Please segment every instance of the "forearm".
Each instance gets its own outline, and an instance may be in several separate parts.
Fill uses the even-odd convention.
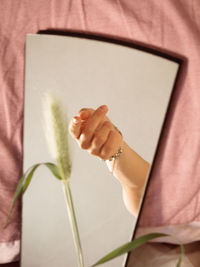
[[[150,164],[141,157],[124,142],[123,143],[123,153],[121,154],[119,159],[116,159],[115,165],[113,170],[113,174],[119,181],[122,186],[123,190],[123,196],[125,204],[127,208],[132,214],[137,215],[138,210],[140,202],[148,174],[150,166]],[[107,160],[107,164],[110,170],[112,168],[111,163]]]

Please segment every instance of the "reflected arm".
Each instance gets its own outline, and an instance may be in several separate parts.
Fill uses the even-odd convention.
[[[69,127],[69,131],[81,148],[87,150],[91,154],[96,156],[106,161],[109,169],[112,170],[113,161],[106,160],[116,153],[117,149],[122,145],[123,151],[119,158],[115,160],[114,165],[113,175],[118,179],[122,186],[123,190],[123,196],[126,207],[133,215],[137,215],[140,203],[150,166],[150,165],[124,142],[121,134],[106,116],[108,109],[104,104],[95,110],[86,108],[80,110],[78,115],[71,120]]]
[[[129,212],[136,216],[137,216],[141,199],[146,182],[148,174],[150,168],[150,164],[141,157],[124,142],[123,143],[123,151],[118,160],[117,158],[114,167],[113,174],[119,181],[122,186],[124,202]],[[113,162],[106,161],[108,167],[111,171]]]

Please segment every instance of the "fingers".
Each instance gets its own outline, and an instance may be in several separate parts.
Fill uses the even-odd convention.
[[[91,109],[84,108],[80,110],[78,114],[81,119],[82,120],[86,120],[95,112],[93,111],[95,110]]]
[[[77,116],[73,117],[69,124],[69,129],[68,127],[69,132],[72,136],[73,138],[78,139],[79,139],[81,132],[81,131],[85,124],[85,121],[90,117],[93,112],[94,114],[94,110],[85,108],[84,108],[80,110],[78,114],[80,116]]]
[[[109,135],[110,132],[113,128],[112,124],[108,121],[104,121],[104,122],[101,127],[101,128],[96,131],[92,140],[91,146],[90,147],[89,152],[93,155],[99,156],[100,154],[100,152]]]
[[[96,110],[84,108],[79,111],[78,116],[74,117],[71,121],[69,127],[69,131],[71,134],[77,141],[79,145],[82,149],[86,149],[90,154],[97,156],[102,159],[106,160],[113,156],[118,150],[123,142],[121,134],[117,131],[106,115],[108,111],[108,107],[104,105],[96,109]]]
[[[69,131],[72,136],[76,139],[78,139],[81,133],[81,121],[80,117],[76,116],[75,118],[74,116],[70,122],[69,127]]]
[[[88,119],[85,124],[83,128],[79,139],[81,148],[84,149],[89,149],[92,140],[95,133],[95,131],[100,124],[102,124],[105,119],[106,114],[108,111],[108,110],[107,106],[103,105],[98,108],[97,109]]]

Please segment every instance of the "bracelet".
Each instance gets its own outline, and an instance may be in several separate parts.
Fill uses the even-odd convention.
[[[123,151],[123,149],[121,145],[117,152],[108,159],[104,161],[111,162],[112,160],[112,166],[110,171],[112,175],[113,175],[113,174],[115,167],[116,163],[116,159],[118,159],[122,153]],[[120,132],[119,129],[114,125],[113,125],[115,128],[120,134],[122,136],[121,130]]]
[[[112,157],[107,160],[106,159],[107,163],[109,162],[113,162],[110,164],[113,164],[109,167],[109,164],[107,164],[107,165],[110,170],[111,174],[113,175],[115,174],[113,174],[115,169],[116,161],[120,156],[123,151],[122,147],[120,147],[118,151],[117,150],[117,154],[116,152]]]
[[[115,159],[119,158],[121,154],[123,151],[122,147],[120,145],[120,147],[117,152],[108,159],[106,160],[104,160],[102,161],[107,161],[107,160],[111,161],[114,159]],[[113,124],[114,127],[121,136],[122,136],[122,134],[120,130],[114,125]]]
[[[123,151],[122,147],[120,147],[118,151],[116,152],[118,153],[116,153],[107,160],[112,161],[114,158],[114,160],[119,158],[121,154]]]

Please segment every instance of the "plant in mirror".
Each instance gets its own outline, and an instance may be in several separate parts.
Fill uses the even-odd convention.
[[[77,260],[78,267],[84,267],[84,260],[79,233],[70,186],[71,165],[72,165],[69,153],[68,136],[67,125],[64,114],[58,101],[50,95],[46,95],[44,112],[46,119],[45,134],[48,140],[50,151],[52,151],[52,156],[57,159],[57,164],[48,162],[35,164],[26,171],[20,180],[17,187],[11,208],[4,227],[5,229],[8,224],[17,199],[23,194],[24,194],[30,184],[33,177],[34,173],[39,166],[44,165],[51,171],[55,178],[59,179],[62,182],[68,215],[71,226],[72,233],[76,250]],[[81,134],[85,134],[87,136],[88,131],[84,131],[88,127],[94,130],[96,134],[92,133],[93,137],[89,142],[93,142],[102,148],[97,147],[90,149],[91,143],[86,146],[81,145],[82,148],[87,149],[94,155],[99,157],[104,160],[108,160],[108,164],[116,165],[116,160],[118,160],[123,150],[121,149],[122,143],[122,136],[118,129],[112,125],[108,118],[105,117],[106,112],[108,111],[106,106],[102,106],[95,111],[94,110],[82,109],[79,113],[80,117],[74,117],[71,122],[68,130],[79,143],[81,139]],[[138,238],[116,249],[92,265],[92,267],[105,263],[136,248],[141,246],[150,240],[168,235],[161,233],[151,233]],[[113,157],[112,148],[116,149],[115,144],[109,137],[109,132],[105,138],[101,137],[105,134],[105,121],[110,123],[106,123],[108,131],[108,128],[112,134],[114,129],[120,136],[118,146],[120,145],[120,153],[116,152]],[[179,267],[181,263],[184,252],[183,246],[181,244],[181,254],[176,266]],[[108,154],[103,154],[102,149],[109,141],[109,149]],[[97,143],[94,135],[98,134],[98,140],[104,140],[105,144]],[[128,158],[128,163],[133,162],[134,158]],[[146,172],[146,166],[143,166],[143,161],[141,163],[142,167]],[[114,174],[114,168],[112,165],[112,174]],[[137,165],[132,165],[138,169]],[[135,210],[131,210],[135,215]],[[134,204],[135,208],[138,204]],[[143,159],[139,158],[140,162]],[[131,179],[132,175],[129,176]]]
[[[44,93],[51,93],[61,99],[69,118],[75,118],[71,120],[69,130],[76,144],[72,146],[71,158],[73,165],[71,171],[70,186],[73,194],[74,206],[84,258],[85,265],[90,266],[102,256],[130,240],[138,217],[135,216],[140,208],[146,183],[149,179],[149,167],[153,162],[167,109],[180,68],[180,61],[173,57],[147,49],[126,41],[119,41],[115,39],[75,33],[62,33],[58,36],[49,31],[48,34],[27,35],[26,46],[25,81],[24,136],[24,171],[37,162],[54,162],[54,158],[48,151],[41,114],[43,109],[42,101]],[[43,168],[39,168],[32,181],[29,189],[23,197],[23,212],[21,266],[43,266],[48,263],[48,266],[76,266],[76,253],[72,246],[73,240],[70,223],[66,219],[65,205],[62,197],[63,193],[58,179],[48,179],[49,173]],[[124,254],[103,265],[111,267],[123,266],[127,256]],[[133,185],[130,175],[137,182]],[[91,128],[91,121],[97,126]],[[91,143],[93,134],[96,138]],[[97,157],[107,161],[99,161]],[[121,131],[121,135],[114,125]],[[79,112],[82,107],[86,109]],[[129,157],[131,163],[127,164]],[[107,139],[112,146],[108,145]]]

